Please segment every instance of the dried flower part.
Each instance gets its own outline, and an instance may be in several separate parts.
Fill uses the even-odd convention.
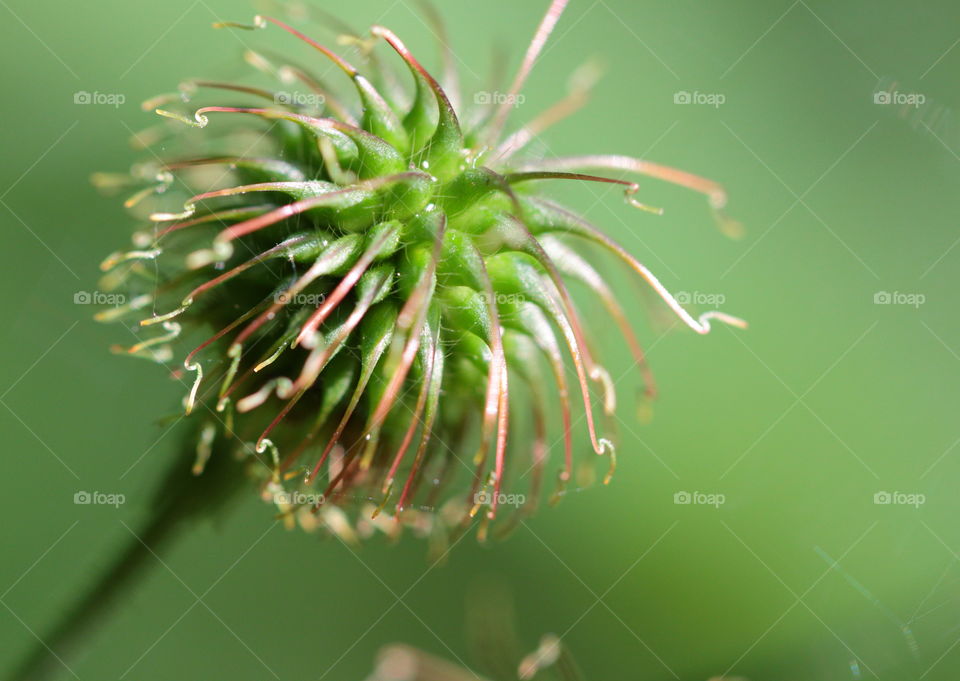
[[[173,365],[172,374],[186,385],[185,411],[206,421],[193,471],[202,474],[216,437],[245,444],[251,468],[261,477],[261,493],[293,524],[325,528],[352,542],[380,530],[394,535],[402,524],[435,538],[480,516],[483,534],[505,504],[523,514],[535,508],[549,470],[558,470],[557,499],[574,473],[574,404],[580,402],[592,450],[615,464],[615,446],[601,434],[594,402],[608,418],[617,406],[613,383],[599,360],[566,284],[574,279],[593,292],[633,352],[650,398],[656,389],[626,311],[601,274],[580,253],[580,242],[597,244],[631,268],[689,328],[703,335],[713,320],[742,327],[742,321],[715,311],[692,317],[645,266],[587,220],[539,194],[544,181],[599,182],[622,186],[628,204],[645,212],[661,212],[640,202],[637,182],[588,173],[612,171],[666,180],[704,194],[726,231],[736,225],[722,215],[726,194],[714,182],[646,161],[610,154],[535,161],[521,158],[528,141],[584,104],[593,74],[579,73],[567,98],[509,134],[504,135],[523,86],[567,2],[553,0],[507,94],[476,98],[477,108],[458,112],[460,97],[450,54],[442,87],[395,34],[381,26],[371,27],[369,39],[346,35],[338,42],[359,45],[366,58],[362,69],[277,18],[256,16],[252,26],[222,23],[219,27],[282,30],[313,48],[356,93],[343,93],[299,64],[249,51],[247,63],[278,81],[277,90],[203,80],[184,82],[177,92],[144,103],[166,121],[137,142],[154,153],[153,161],[134,168],[128,181],[100,173],[100,186],[140,186],[125,204],[149,223],[134,233],[134,248],[106,258],[104,286],[126,290],[130,304],[101,314],[106,321],[139,314],[141,340],[118,351]],[[559,403],[564,463],[550,463],[550,394]],[[407,95],[373,48],[389,48],[408,72],[413,91]],[[520,436],[511,437],[510,416],[521,422]]]

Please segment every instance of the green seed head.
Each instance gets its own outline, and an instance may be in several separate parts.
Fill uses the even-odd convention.
[[[475,96],[475,106],[462,110],[451,68],[442,87],[390,30],[374,25],[368,38],[341,37],[366,55],[362,69],[279,20],[258,16],[249,28],[280,29],[315,48],[322,65],[333,63],[346,88],[339,92],[305,67],[250,52],[246,61],[277,79],[277,90],[206,81],[185,82],[177,94],[145,103],[164,118],[161,126],[138,138],[153,155],[125,180],[143,184],[126,205],[146,222],[134,234],[134,249],[106,259],[104,286],[127,291],[129,304],[100,314],[105,320],[138,313],[140,341],[122,351],[166,364],[185,387],[185,412],[203,422],[194,471],[201,474],[217,440],[233,446],[259,479],[263,498],[276,504],[290,523],[326,528],[349,538],[379,528],[394,534],[404,525],[443,535],[479,516],[483,533],[506,505],[522,513],[534,509],[548,475],[557,477],[556,499],[572,475],[581,419],[595,454],[606,456],[611,473],[616,453],[594,414],[611,416],[617,402],[608,373],[598,361],[566,285],[573,279],[586,285],[622,332],[643,372],[647,396],[655,393],[639,344],[618,301],[599,273],[577,251],[581,241],[600,245],[638,274],[691,329],[706,334],[711,319],[742,326],[741,321],[715,311],[694,319],[645,267],[586,219],[541,196],[537,190],[546,180],[603,182],[623,185],[628,203],[644,211],[658,212],[636,200],[638,184],[589,172],[653,176],[704,193],[726,229],[735,225],[721,216],[725,196],[719,185],[683,172],[621,155],[524,160],[525,145],[558,117],[579,107],[586,95],[582,77],[563,101],[507,135],[503,134],[532,65],[567,2],[553,0],[508,94]],[[409,72],[407,93],[387,75],[377,44]],[[550,399],[560,406],[560,433],[548,432]],[[552,438],[562,443],[562,463],[549,460]]]

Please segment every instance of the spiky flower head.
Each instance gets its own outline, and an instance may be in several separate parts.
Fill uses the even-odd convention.
[[[369,37],[341,36],[365,57],[363,69],[278,19],[259,15],[252,26],[223,23],[220,27],[281,29],[315,49],[322,66],[332,63],[357,93],[339,93],[305,67],[249,51],[246,61],[297,93],[210,81],[185,82],[178,93],[144,103],[169,120],[139,140],[154,155],[130,175],[148,184],[126,202],[131,209],[157,204],[134,236],[134,249],[105,260],[105,286],[127,290],[129,303],[100,315],[108,319],[154,310],[139,323],[147,336],[123,351],[169,364],[186,387],[185,410],[204,419],[195,471],[200,474],[216,438],[235,441],[261,479],[262,495],[307,527],[323,525],[347,536],[360,529],[463,527],[480,512],[482,532],[505,504],[535,508],[547,471],[558,471],[557,498],[572,475],[575,445],[574,403],[580,402],[592,450],[615,463],[615,446],[601,435],[593,399],[609,417],[617,404],[611,379],[598,361],[566,285],[572,279],[587,285],[622,332],[642,371],[648,396],[655,390],[631,324],[604,279],[579,253],[579,243],[596,243],[627,265],[695,332],[707,333],[711,319],[741,326],[741,321],[716,311],[693,318],[645,266],[591,223],[536,192],[544,180],[611,182],[623,186],[629,205],[656,213],[636,199],[636,182],[586,173],[612,171],[656,177],[704,193],[723,226],[725,196],[719,185],[687,173],[620,155],[524,160],[521,155],[528,142],[556,120],[581,106],[585,93],[579,88],[510,135],[503,135],[523,85],[567,1],[553,0],[507,94],[475,98],[477,106],[461,112],[450,53],[443,87],[390,29],[374,25]],[[564,463],[549,463],[548,402],[559,402]],[[384,43],[408,71],[413,90],[406,95],[373,47]],[[234,101],[188,109],[184,104],[214,95]],[[511,437],[510,418],[523,423],[519,436]]]

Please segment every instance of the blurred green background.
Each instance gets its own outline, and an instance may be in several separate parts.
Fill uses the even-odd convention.
[[[960,675],[960,526],[958,518],[960,327],[953,296],[957,290],[960,142],[954,121],[960,53],[956,3],[782,1],[725,3],[573,0],[535,71],[514,123],[532,115],[561,95],[568,75],[588,57],[600,57],[608,69],[588,110],[554,128],[534,144],[539,154],[625,153],[665,163],[724,182],[747,235],[737,242],[719,235],[700,196],[650,180],[642,183],[641,200],[667,208],[661,219],[630,210],[617,191],[564,184],[563,199],[601,225],[702,310],[715,300],[752,323],[746,332],[720,328],[707,337],[650,323],[634,282],[608,259],[601,261],[636,317],[662,390],[649,425],[634,418],[629,355],[602,332],[604,355],[622,389],[620,467],[609,488],[594,484],[546,509],[504,543],[460,542],[445,565],[430,568],[422,542],[407,536],[397,548],[375,540],[355,555],[340,543],[281,529],[253,493],[216,523],[191,528],[69,668],[81,679],[362,679],[381,645],[399,640],[474,666],[464,622],[467,597],[479,584],[494,583],[512,595],[517,617],[502,608],[492,627],[516,627],[523,649],[532,649],[545,631],[561,635],[590,679],[704,679],[725,674],[753,679],[949,679]],[[249,21],[255,9],[237,1],[51,3],[0,0],[4,28],[0,190],[7,314],[1,335],[0,426],[10,473],[3,498],[0,631],[0,669],[8,668],[92,579],[148,513],[149,491],[179,444],[155,419],[175,408],[182,390],[157,367],[107,353],[123,330],[93,323],[91,306],[73,304],[75,293],[95,289],[101,257],[126,243],[131,226],[114,200],[100,198],[87,181],[93,170],[125,171],[136,158],[125,140],[154,121],[137,104],[188,77],[243,77],[242,43],[271,46],[328,70],[308,49],[274,30],[250,34],[210,30],[213,20]],[[443,3],[468,94],[484,87],[493,47],[507,47],[513,70],[547,3],[493,1]],[[315,2],[357,26],[385,23],[435,67],[436,46],[411,0]],[[73,504],[77,490],[124,493],[128,501],[121,509]],[[879,81],[924,99],[922,106],[875,103]],[[123,94],[119,106],[73,104],[77,91]],[[673,503],[679,492],[723,494],[721,506]],[[923,504],[874,503],[881,492],[922,495]]]

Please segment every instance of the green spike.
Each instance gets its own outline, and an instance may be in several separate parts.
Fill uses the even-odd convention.
[[[458,118],[447,96],[438,83],[414,57],[398,37],[389,30],[381,26],[375,26],[370,30],[374,36],[384,38],[407,63],[417,85],[417,98],[408,117],[418,133],[415,142],[420,143],[420,133],[429,116],[428,104],[425,95],[428,90],[433,93],[434,99],[433,105],[438,109],[436,128],[427,145],[419,165],[440,179],[448,179],[461,171],[464,160],[464,141]]]

